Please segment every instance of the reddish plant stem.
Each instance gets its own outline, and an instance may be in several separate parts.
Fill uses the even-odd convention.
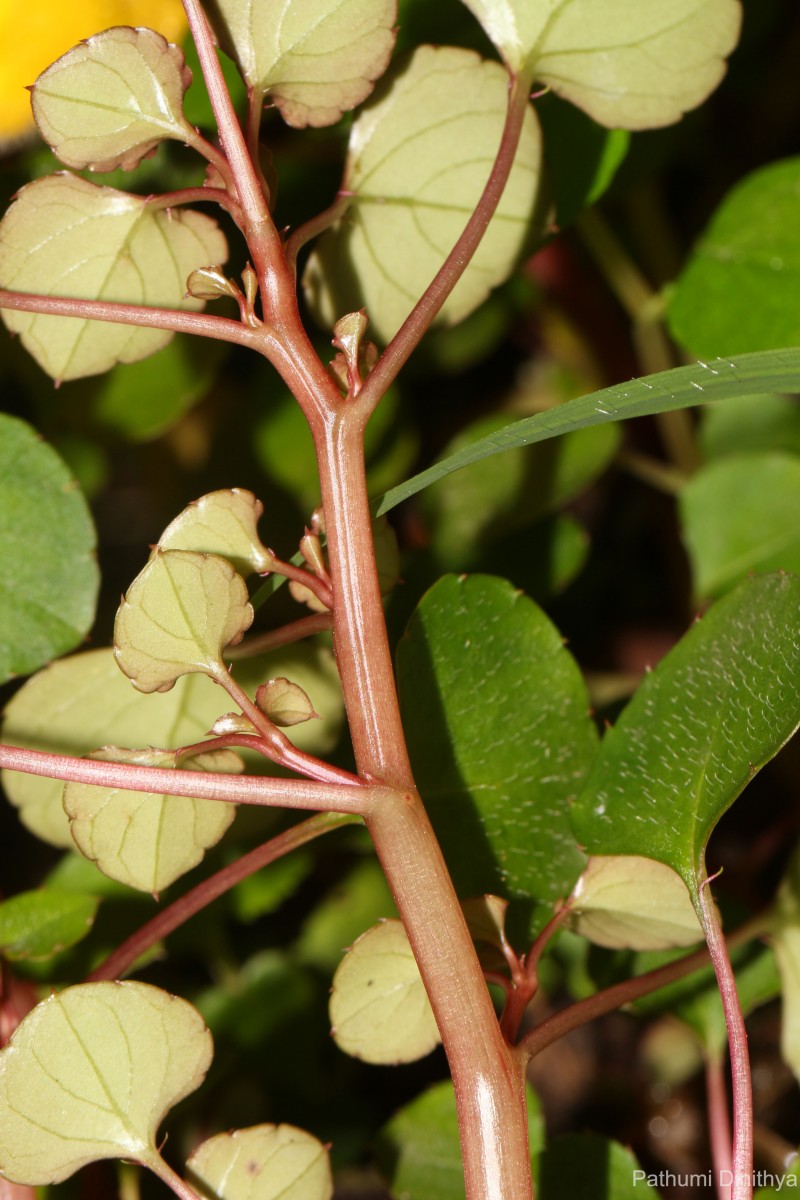
[[[214,202],[218,204],[226,210],[237,224],[241,224],[242,216],[237,202],[230,192],[222,188],[200,186],[178,190],[171,192],[154,195],[148,199],[148,207],[155,211],[168,210],[185,204]]]
[[[274,630],[248,638],[235,647],[228,648],[225,653],[226,660],[234,661],[269,652],[317,634],[330,631],[333,626],[333,617],[329,612],[311,615],[286,624]]]
[[[731,1200],[751,1200],[753,1187],[753,1110],[752,1087],[746,1030],[732,965],[710,889],[708,880],[704,880],[699,889],[699,915],[716,975],[727,1026],[731,1068],[733,1117],[732,1174]]]
[[[731,1134],[728,1107],[728,1099],[723,1058],[716,1055],[706,1057],[705,1069],[706,1091],[708,1108],[709,1134],[713,1175],[718,1200],[731,1200]]]
[[[387,793],[387,789],[346,783],[279,779],[266,776],[235,776],[204,772],[165,769],[79,758],[4,745],[0,745],[0,768],[67,781],[107,787],[228,802],[364,815]]]
[[[329,832],[342,826],[358,823],[360,818],[350,815],[322,813],[303,821],[255,848],[202,882],[165,908],[117,947],[88,977],[89,982],[120,979],[140,957],[160,941],[241,881],[296,849]]]

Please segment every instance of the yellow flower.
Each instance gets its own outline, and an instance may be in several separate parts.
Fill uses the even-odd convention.
[[[187,28],[181,0],[30,0],[22,4],[17,0],[0,0],[0,43],[4,48],[0,58],[0,141],[10,142],[24,136],[33,126],[29,93],[25,90],[45,68],[83,39],[108,28],[119,25],[148,26],[157,30],[171,41],[179,41]]]

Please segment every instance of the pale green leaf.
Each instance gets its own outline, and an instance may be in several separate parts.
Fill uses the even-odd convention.
[[[257,523],[263,512],[263,504],[250,492],[239,487],[209,493],[188,505],[166,528],[159,539],[158,546],[161,550],[185,550],[216,554],[228,559],[239,573],[246,576],[254,572],[264,573],[270,570],[274,559],[271,553],[260,541],[257,531]]]
[[[570,907],[573,929],[596,944],[612,949],[655,950],[694,945],[704,937],[686,885],[671,868],[658,861],[638,856],[617,856],[591,857],[573,892]]]
[[[0,600],[3,616],[0,625],[0,681],[31,672],[54,657],[75,647],[88,631],[93,619],[99,575],[94,555],[95,532],[87,504],[65,464],[27,423],[0,413]]]
[[[592,0],[464,0],[513,71],[526,71],[609,127],[638,129],[670,124],[701,103],[718,84],[725,70],[725,59],[737,42],[742,17],[738,0]]]
[[[34,961],[45,960],[81,940],[91,929],[98,907],[99,899],[90,895],[77,895],[50,887],[19,893],[0,903],[0,955],[11,961],[23,960]]]
[[[80,984],[42,1002],[25,1018],[0,1056],[0,1170],[8,1178],[21,1183],[40,1184],[62,1181],[88,1162],[117,1157],[145,1163],[155,1161],[157,1129],[168,1110],[200,1085],[212,1060],[211,1038],[196,1010],[187,1002],[151,986],[136,982],[110,983]]]
[[[191,1181],[201,1195],[209,1200],[329,1200],[334,1192],[328,1153],[324,1145],[310,1134],[294,1126],[264,1124],[217,1135],[202,1143],[192,1154],[187,1163]]]
[[[239,642],[253,619],[253,611],[248,601],[246,584],[230,563],[217,555],[178,550],[157,551],[130,587],[118,611],[114,631],[116,662],[136,687],[143,692],[168,691],[180,676],[197,671],[218,677],[227,670],[222,661],[222,650]]]
[[[279,677],[270,680],[259,688],[256,697],[257,704],[275,725],[282,727],[290,727],[318,717],[307,695],[299,685],[285,678]]]
[[[232,804],[201,799],[164,795],[67,782],[64,788],[63,803],[75,845],[107,876],[136,889],[157,894],[201,861],[205,851],[219,841],[230,826],[236,811]],[[110,746],[94,753],[92,757],[106,761],[171,768],[178,766],[175,752],[160,750],[126,750]],[[180,761],[186,769],[236,773],[245,767],[240,757],[231,751],[211,751]]]
[[[287,123],[296,127],[330,125],[365,99],[388,64],[394,44],[397,9],[396,0],[283,0],[279,3],[260,3],[255,0],[215,0],[217,23],[228,42],[248,84],[274,103]]]
[[[321,239],[303,278],[306,292],[325,325],[332,326],[341,313],[365,308],[373,334],[385,341],[392,337],[443,263],[461,233],[487,181],[499,145],[507,108],[508,79],[501,67],[466,50],[423,46],[415,52],[403,71],[353,123],[343,188],[353,197],[343,219]],[[516,160],[497,212],[473,259],[442,309],[442,319],[453,324],[469,314],[510,274],[527,236],[537,194],[541,152],[539,128],[531,108],[526,115]],[[350,292],[344,280],[359,279],[359,291]]]
[[[152,29],[118,26],[92,36],[61,57],[39,76],[32,90],[32,108],[39,131],[61,161],[69,167],[102,171],[133,168],[166,138],[189,142],[195,134],[182,115],[183,95],[192,80],[181,51]]]
[[[146,197],[131,195],[65,173],[40,179],[22,188],[0,223],[0,287],[30,293],[198,310],[202,302],[185,297],[187,275],[198,266],[224,262],[228,253],[225,239],[213,219],[194,211],[153,209]],[[161,330],[6,310],[1,314],[9,330],[20,334],[24,346],[47,373],[61,381],[104,372],[118,362],[133,362],[159,350],[173,335]]]
[[[784,1060],[800,1081],[800,855],[795,853],[780,887],[777,904],[771,930],[771,938],[782,986],[781,1051]]]
[[[57,661],[25,683],[6,707],[1,740],[14,745],[83,757],[102,744],[142,746],[159,745],[174,749],[199,742],[231,702],[222,689],[202,674],[183,676],[168,693],[143,694],[131,688],[129,680],[119,671],[110,649],[100,649]],[[344,708],[335,664],[328,648],[303,644],[236,663],[235,678],[252,698],[267,673],[278,670],[296,679],[311,696],[322,719],[294,727],[288,735],[299,747],[317,755],[329,751],[338,739]],[[16,772],[3,772],[3,785],[9,799],[19,810],[24,825],[40,838],[62,848],[74,846],[62,804],[63,782]],[[264,760],[253,755],[248,769],[258,769]]]
[[[412,1062],[426,1055],[439,1044],[440,1038],[433,1013],[403,925],[399,920],[387,920],[364,933],[346,953],[334,975],[329,1010],[334,1040],[343,1051],[366,1062],[385,1065]]]

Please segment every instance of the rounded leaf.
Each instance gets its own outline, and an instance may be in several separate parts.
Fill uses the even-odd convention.
[[[70,822],[72,838],[84,856],[95,862],[104,875],[137,889],[157,894],[201,861],[206,850],[220,840],[234,819],[236,808],[233,804],[194,798],[163,795],[67,782],[63,794],[63,808]],[[107,761],[172,768],[176,765],[176,753],[152,749],[136,751],[107,747],[91,756]],[[199,755],[181,762],[187,769],[237,773],[243,771],[244,763],[234,752],[222,750]]]
[[[109,172],[115,168],[132,169],[164,139],[192,140],[193,132],[183,116],[182,101],[192,78],[180,49],[149,28],[115,27],[91,37],[68,52],[39,76],[32,90],[32,110],[41,135],[66,166]]]
[[[331,328],[340,314],[365,308],[371,330],[386,342],[394,335],[457,241],[487,181],[499,145],[507,108],[508,78],[501,66],[464,49],[419,47],[403,71],[353,122],[343,189],[353,197],[342,220],[320,240],[304,276],[305,291],[324,323]],[[463,319],[509,276],[527,236],[537,193],[541,152],[539,126],[530,107],[526,114],[516,160],[497,211],[473,259],[443,307],[440,317],[450,324]],[[348,291],[343,280],[359,280],[359,293]]]
[[[288,124],[297,127],[330,125],[365,99],[388,64],[395,40],[396,0],[286,0],[279,4],[267,4],[252,0],[214,0],[220,25],[248,84],[269,97]]]
[[[633,130],[669,124],[702,102],[720,81],[725,69],[724,60],[737,43],[741,19],[739,0],[605,0],[544,0],[533,5],[529,0],[464,0],[513,71],[525,70],[580,107],[601,124]]]
[[[0,625],[0,682],[32,671],[78,644],[88,631],[93,620],[99,577],[95,557],[95,532],[88,506],[65,464],[28,424],[11,416],[0,414],[0,597],[4,616]]]
[[[0,287],[28,293],[198,310],[203,303],[186,296],[186,278],[198,266],[226,261],[228,243],[212,218],[183,209],[154,210],[147,198],[117,191],[65,173],[42,178],[22,188],[0,223]],[[164,346],[173,335],[167,331],[3,309],[2,317],[9,330],[20,334],[23,345],[48,374],[61,381],[102,373],[118,362],[135,362]]]
[[[285,678],[280,677],[270,680],[259,688],[256,697],[257,704],[275,725],[282,727],[289,727],[302,723],[318,716],[308,696],[300,686]]]
[[[38,1005],[21,1023],[0,1056],[0,1170],[9,1180],[38,1185],[62,1181],[88,1162],[117,1157],[145,1163],[156,1158],[155,1136],[166,1111],[200,1085],[212,1060],[212,1040],[198,1012],[185,1001],[141,982],[102,983],[73,986]]]
[[[598,945],[614,949],[657,950],[694,945],[704,937],[687,888],[678,875],[669,867],[658,861],[638,856],[591,857],[573,892],[570,907],[573,926],[578,933]]]
[[[412,1062],[428,1054],[441,1040],[419,970],[402,923],[398,920],[387,920],[364,933],[346,953],[334,975],[329,1011],[334,1040],[343,1051],[368,1063],[387,1065]]]
[[[328,1153],[324,1145],[310,1134],[290,1125],[264,1124],[218,1135],[202,1143],[189,1158],[187,1166],[193,1186],[208,1200],[329,1200],[334,1192]]]
[[[252,493],[244,489],[234,488],[209,493],[191,503],[169,524],[160,537],[158,545],[161,550],[186,550],[217,554],[229,560],[239,573],[246,576],[254,572],[264,573],[270,570],[273,562],[273,555],[260,541],[257,531],[257,523],[263,512],[263,505]]]
[[[91,930],[99,903],[97,897],[85,894],[76,894],[51,888],[43,888],[18,894],[0,903],[0,954],[10,961],[38,961],[45,960],[80,941]]]
[[[168,691],[180,676],[195,671],[217,676],[226,671],[221,654],[228,645],[237,644],[254,619],[245,582],[228,561],[216,555],[177,550],[157,551],[131,586],[118,611],[114,631],[116,661],[135,687],[144,692]]]

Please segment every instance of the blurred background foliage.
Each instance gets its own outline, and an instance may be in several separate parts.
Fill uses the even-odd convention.
[[[691,360],[797,343],[800,332],[800,73],[800,12],[785,0],[745,0],[744,35],[722,86],[701,109],[670,129],[632,135],[603,131],[549,94],[538,99],[553,214],[546,241],[529,247],[515,275],[461,326],[434,330],[385,399],[370,427],[367,448],[370,489],[376,495],[448,452],[500,426],[608,384]],[[800,567],[800,409],[796,398],[767,395],[621,426],[596,428],[489,460],[448,478],[391,514],[401,549],[401,582],[387,602],[391,635],[397,640],[421,594],[444,571],[485,571],[505,576],[545,606],[587,674],[598,718],[612,717],[645,668],[664,654],[702,606],[752,570]],[[441,1054],[390,1072],[347,1060],[329,1041],[325,1001],[340,949],[376,919],[394,910],[361,831],[347,829],[240,886],[169,938],[169,957],[154,962],[144,977],[197,1000],[219,1047],[208,1088],[186,1103],[182,1149],[222,1111],[229,1127],[264,1120],[295,1121],[333,1143],[342,1196],[368,1186],[351,1172],[392,1112],[445,1072]],[[102,589],[90,645],[107,645],[118,599],[175,513],[203,492],[234,486],[249,488],[265,502],[261,537],[284,558],[290,557],[319,498],[310,436],[293,401],[268,364],[230,348],[178,338],[152,359],[56,389],[13,340],[0,338],[3,409],[31,424],[62,456],[90,502],[98,533]],[[690,1041],[671,1024],[618,1017],[555,1048],[533,1073],[553,1130],[591,1125],[631,1145],[650,1168],[704,1169],[703,1098]],[[1,0],[0,189],[3,207],[21,184],[58,166],[30,129],[21,87],[78,38],[115,23],[153,24],[170,37],[182,36],[178,3],[37,0],[23,9]],[[710,856],[727,864],[721,889],[733,910],[752,913],[769,900],[800,823],[794,790],[800,749],[789,746],[721,825]],[[330,130],[296,132],[268,113],[264,134],[278,179],[276,224],[294,227],[327,206],[337,191],[348,120]],[[16,964],[32,980],[73,980],[152,913],[152,900],[107,881],[91,938],[43,963]],[[759,1128],[796,1145],[800,1137],[796,1085],[778,1059],[775,1009],[766,1006],[751,1029]],[[72,856],[60,861],[1,810],[2,893],[50,882],[79,894],[98,889],[97,872]],[[489,50],[477,25],[458,0],[401,0],[399,46],[432,41]],[[615,966],[605,952],[580,950],[565,936],[545,976],[542,1012],[563,992],[579,993]],[[198,184],[204,169],[171,141],[133,175],[101,180],[144,193]],[[207,873],[288,823],[277,813],[241,812],[226,845],[210,852],[201,871]],[[112,1195],[116,1168],[100,1164],[69,1185],[76,1196]],[[188,93],[189,120],[210,128],[209,105],[197,82]],[[270,625],[294,615],[284,588],[260,614]],[[330,358],[330,331],[313,331],[320,353]],[[233,240],[232,275],[245,267],[244,252]],[[646,1051],[630,1078],[634,1045]]]

